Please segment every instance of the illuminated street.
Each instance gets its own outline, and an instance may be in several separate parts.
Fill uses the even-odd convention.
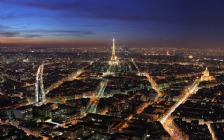
[[[46,94],[50,92],[52,90],[58,87],[66,81],[71,81],[75,79],[81,74],[83,74],[81,73],[85,70],[79,70],[77,71],[72,73],[66,77],[61,79],[55,83],[54,83],[49,87],[47,88],[45,92],[46,92]]]
[[[103,79],[100,84],[99,86],[99,90],[95,96],[94,95],[93,99],[91,98],[89,103],[88,103],[87,107],[86,111],[87,109],[87,112],[94,113],[96,113],[98,101],[100,97],[101,98],[102,97],[105,89],[107,85],[108,81],[107,79]]]
[[[193,84],[185,89],[182,94],[178,102],[173,105],[175,106],[173,106],[164,114],[163,115],[159,120],[162,124],[163,124],[172,113],[173,112],[174,112],[177,107],[181,104],[187,100],[190,95],[195,93],[198,89],[198,87],[199,83],[196,79]]]
[[[173,123],[173,119],[174,118],[170,117],[164,122],[163,126],[165,130],[169,133],[174,140],[183,140],[187,139],[184,137],[182,132],[180,132],[182,131],[178,129]]]
[[[158,96],[157,94],[157,98],[164,95],[164,93],[158,89],[158,85],[157,84],[154,80],[153,77],[146,73],[142,74],[145,76],[146,76],[153,89],[157,92]]]

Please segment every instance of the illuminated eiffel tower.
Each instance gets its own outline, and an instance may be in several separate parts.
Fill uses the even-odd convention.
[[[113,39],[112,53],[111,60],[109,61],[109,65],[118,65],[118,59],[115,53],[115,39]]]

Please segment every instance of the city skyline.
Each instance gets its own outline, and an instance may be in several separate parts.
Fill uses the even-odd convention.
[[[223,119],[224,110],[223,106],[224,98],[224,87],[223,83],[224,77],[224,61],[223,50],[219,49],[182,49],[164,48],[132,48],[117,46],[114,39],[110,41],[110,49],[100,48],[36,48],[32,47],[14,48],[1,47],[0,86],[0,121],[1,139],[7,139],[11,138],[18,139],[46,140],[55,139],[105,139],[109,140],[116,139],[141,139],[164,140],[171,139],[176,140],[201,139],[222,140],[224,127]]]
[[[148,1],[144,0],[140,2],[134,0],[126,2],[126,1],[83,1],[79,0],[75,2],[71,0],[63,1],[44,1],[24,0],[20,1],[10,0],[2,0],[0,7],[0,41],[3,46],[37,46],[46,47],[44,46],[61,47],[67,46],[72,47],[92,47],[111,46],[108,42],[111,38],[116,37],[119,42],[119,45],[123,45],[133,47],[165,47],[214,48],[223,48],[223,30],[222,26],[224,21],[222,14],[224,12],[221,1],[213,2],[209,0],[202,1],[180,1],[176,0],[172,1],[167,1],[163,0],[157,1]]]
[[[88,140],[224,140],[224,31],[223,1],[199,0],[51,0],[0,0],[0,140],[75,140],[79,139]]]

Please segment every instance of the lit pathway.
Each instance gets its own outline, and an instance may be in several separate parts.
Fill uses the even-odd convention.
[[[204,123],[206,124],[208,128],[210,133],[212,136],[212,140],[217,140],[216,135],[215,137],[215,133],[211,126],[211,123],[209,122]]]
[[[35,136],[36,137],[42,137],[43,140],[48,140],[48,138],[44,136],[41,135],[38,131],[34,131],[30,130],[27,128],[19,126],[19,123],[15,121],[7,122],[3,122],[1,119],[0,121],[0,125],[11,125],[19,129],[24,131],[28,136],[31,135]]]
[[[164,95],[164,93],[163,92],[159,90],[158,85],[152,77],[153,76],[151,76],[147,73],[143,73],[143,75],[147,77],[147,79],[151,85],[153,89],[157,92],[157,98]]]
[[[173,118],[171,117],[170,117],[165,121],[167,122],[164,122],[163,126],[165,130],[169,133],[173,140],[185,140],[186,139],[183,134],[179,129],[179,128],[175,126],[173,122]]]
[[[179,105],[186,101],[189,96],[194,93],[197,92],[199,83],[196,79],[190,87],[188,87],[185,89],[184,90],[178,102],[177,102],[162,116],[159,120],[163,126],[166,131],[167,131],[174,140],[183,140],[185,139],[182,133],[173,123],[173,118],[172,120],[171,115]]]
[[[163,124],[167,119],[175,110],[179,105],[186,101],[189,96],[197,91],[198,89],[199,82],[198,82],[195,80],[193,84],[188,88],[183,91],[182,95],[179,100],[179,101],[174,104],[167,112],[167,113],[164,114],[163,117],[162,117],[158,120]]]
[[[100,98],[104,95],[103,94],[108,82],[108,79],[103,79],[103,80],[100,84],[100,89],[98,93],[97,92],[97,97]]]
[[[136,68],[138,72],[139,74],[140,72],[140,71],[133,58],[131,58],[132,62]]]
[[[83,73],[85,68],[86,68],[90,65],[92,65],[93,62],[90,62],[90,64],[79,70],[76,71],[63,78],[58,81],[54,83],[45,90],[46,95],[47,94],[52,90],[58,87],[62,84],[67,81],[72,81],[76,79],[77,77]]]
[[[140,71],[133,58],[132,59],[131,58],[132,62],[135,66],[137,70],[139,75],[144,75],[147,79],[151,85],[153,89],[157,92],[157,94],[156,101],[159,96],[163,96],[165,94],[163,92],[159,90],[158,85],[151,75],[150,75],[147,73],[146,72],[142,73]]]
[[[36,76],[35,91],[35,97],[36,101],[34,101],[40,105],[43,103],[45,103],[46,99],[46,95],[44,89],[43,78],[44,64],[41,64],[38,68]],[[39,92],[41,92],[42,98],[42,102],[38,103],[39,101]]]
[[[92,97],[94,98],[89,100],[91,101],[87,104],[86,111],[92,113],[96,113],[97,105],[98,105],[98,101],[103,95],[103,94],[108,82],[108,79],[102,79],[102,80],[99,85],[100,87],[99,91],[97,92],[96,97]]]
[[[121,132],[121,131],[129,126],[128,124],[128,120],[129,121],[133,118],[134,114],[132,114],[128,115],[128,116],[125,120],[121,121],[117,128],[117,131]],[[148,102],[143,103],[136,111],[136,114],[141,114],[144,110],[144,109],[148,107],[148,106],[153,104],[154,103],[150,101]]]

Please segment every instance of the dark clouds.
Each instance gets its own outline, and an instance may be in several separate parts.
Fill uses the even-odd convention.
[[[160,21],[164,22],[168,21],[172,21],[176,22],[178,17],[181,17],[182,13],[181,6],[182,4],[176,0],[169,2],[165,1],[167,0],[162,0],[161,4],[159,2],[147,0],[143,0],[140,2],[136,0],[124,1],[113,0],[101,1],[88,0],[82,1],[83,0],[73,1],[72,0],[60,1],[51,0],[45,1],[41,0],[37,1],[27,0],[20,1],[8,0],[2,0],[2,3],[10,4],[27,7],[27,8],[31,8],[47,10],[53,11],[55,12],[60,11],[59,15],[73,18],[78,17],[106,19],[119,20],[128,20],[139,21],[143,20],[150,21]],[[2,16],[7,18],[14,17],[15,13],[9,13]]]
[[[35,34],[25,34],[18,32],[13,31],[15,32],[12,31],[0,31],[0,37],[5,37],[9,38],[14,37],[29,38],[41,38],[42,36],[43,35]]]
[[[66,0],[68,1],[60,1],[62,2],[53,0],[44,1],[42,0],[37,1],[33,0],[34,1],[30,0],[17,1],[13,0],[2,0],[2,3],[4,3],[18,5],[27,7],[36,8],[51,10],[60,10],[69,9],[73,9],[80,6],[79,5],[77,2]]]
[[[17,32],[0,32],[0,36],[5,37],[16,37],[20,34]]]
[[[18,32],[20,31],[3,31],[5,30],[1,31],[0,29],[0,36],[3,37],[16,37],[33,38],[42,38],[43,35],[47,35],[60,36],[82,36],[92,34],[94,34],[94,32],[86,31],[75,31],[59,30],[27,30],[24,32],[25,31]],[[1,24],[0,26],[1,28]]]
[[[37,0],[1,0],[0,11],[0,36],[3,37],[13,38],[17,37],[24,38],[39,38],[41,39],[47,37],[53,39],[58,37],[75,39],[98,40],[108,39],[114,36],[118,38],[128,45],[132,44],[141,45],[155,44],[161,41],[165,38],[174,44],[177,42],[181,42],[185,46],[188,44],[205,44],[206,41],[215,42],[221,42],[224,35],[224,13],[223,2],[219,0],[215,1],[209,0],[143,0],[130,0],[126,1],[122,0],[65,0]]]

